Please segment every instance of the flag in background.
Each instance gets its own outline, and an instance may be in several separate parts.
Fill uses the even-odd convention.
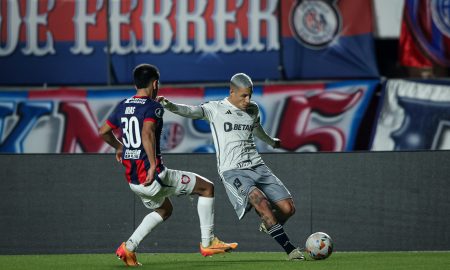
[[[432,68],[435,64],[444,67],[450,66],[450,19],[449,15],[450,7],[450,2],[445,0],[406,0],[404,8],[404,12],[399,43],[399,60],[401,65],[409,67],[426,68]]]

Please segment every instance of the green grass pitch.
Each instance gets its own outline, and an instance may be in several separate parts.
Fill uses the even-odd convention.
[[[238,252],[204,258],[199,253],[170,253],[138,254],[138,259],[144,265],[138,269],[153,269],[163,270],[167,269],[186,270],[219,269],[242,270],[286,270],[290,269],[329,270],[339,269],[352,270],[377,270],[390,269],[394,270],[445,269],[450,269],[450,250],[440,252],[335,252],[328,259],[320,261],[306,260],[308,261],[286,261],[286,254],[279,252]],[[129,269],[112,254],[82,254],[78,255],[0,255],[0,269],[4,270],[15,269],[26,269],[47,270],[56,269],[60,270],[89,269]]]

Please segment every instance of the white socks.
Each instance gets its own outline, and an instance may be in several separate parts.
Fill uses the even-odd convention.
[[[126,243],[126,248],[130,251],[135,251],[139,245],[142,240],[157,226],[161,223],[163,222],[163,220],[161,216],[156,212],[152,212],[146,216],[131,236]]]
[[[214,228],[214,197],[205,197],[199,196],[198,201],[197,208],[199,217],[200,225],[201,232],[202,246],[205,247],[209,246],[211,242],[214,237],[213,226]]]
[[[203,248],[209,246],[211,242],[214,237],[213,226],[214,228],[214,197],[203,197],[199,196],[198,201],[197,208],[200,224],[202,244]],[[131,236],[126,243],[126,248],[130,251],[135,251],[143,239],[156,227],[163,222],[162,217],[156,212],[152,212],[146,216]]]

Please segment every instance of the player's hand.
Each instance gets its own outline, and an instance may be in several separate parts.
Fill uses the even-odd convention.
[[[273,146],[273,148],[280,148],[281,146],[281,140],[278,138],[274,138],[274,142],[275,142]]]
[[[147,173],[147,176],[145,182],[143,184],[144,186],[148,186],[152,184],[155,179],[156,170],[154,168],[150,168]]]
[[[116,155],[116,160],[120,163],[122,163],[122,156],[123,150],[123,146],[122,146],[117,149],[116,150],[115,157]]]
[[[165,100],[166,100],[164,96],[156,96],[155,100],[158,102],[160,102],[160,103],[164,101]]]

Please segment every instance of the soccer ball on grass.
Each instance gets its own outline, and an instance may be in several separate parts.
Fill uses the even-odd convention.
[[[333,242],[331,238],[328,234],[321,232],[317,232],[312,234],[308,237],[306,241],[305,248],[306,251],[312,259],[317,260],[325,259],[329,257],[332,253],[333,249]]]

